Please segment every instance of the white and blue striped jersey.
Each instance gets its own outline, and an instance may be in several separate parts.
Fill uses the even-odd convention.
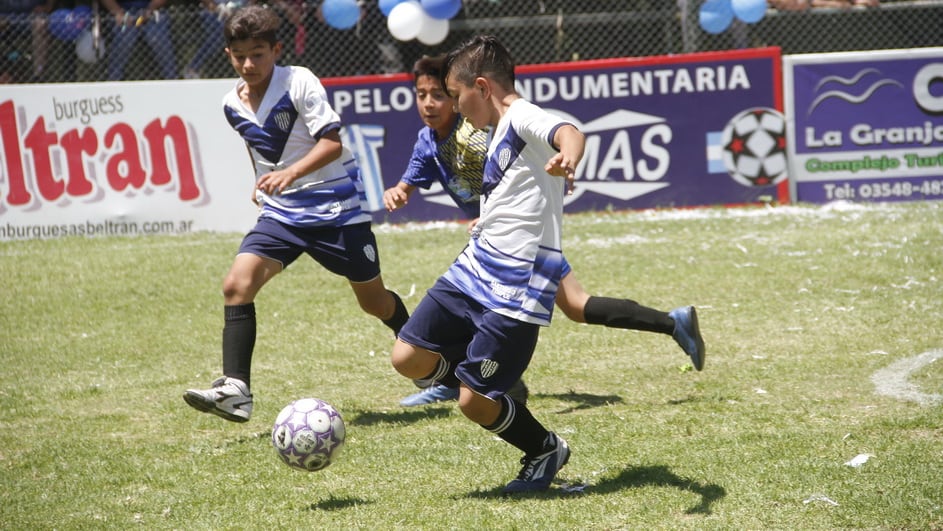
[[[307,154],[324,134],[340,128],[340,118],[330,105],[324,88],[319,79],[307,68],[295,66],[275,66],[270,84],[256,113],[239,99],[238,92],[245,81],[239,79],[235,87],[223,97],[223,109],[227,120],[246,142],[254,162],[256,176],[289,166]],[[260,217],[269,217],[291,226],[340,226],[370,221],[372,216],[365,210],[366,197],[358,167],[350,150],[344,145],[341,157],[321,168],[296,180],[291,186],[280,194],[266,194],[257,190],[257,197],[261,206]]]
[[[444,275],[444,279],[461,289],[491,310],[517,320],[545,326],[550,324],[557,289],[562,275],[564,261],[561,249],[562,216],[564,193],[564,178],[549,175],[543,168],[556,151],[552,144],[553,136],[559,127],[567,124],[558,117],[522,99],[517,99],[511,105],[492,132],[484,168],[481,196],[481,215],[468,245]]]

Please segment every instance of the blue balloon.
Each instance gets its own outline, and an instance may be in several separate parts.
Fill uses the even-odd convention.
[[[55,10],[49,15],[48,24],[50,33],[57,39],[70,42],[75,40],[89,24],[91,20],[91,9],[87,6],[78,6],[73,9],[68,9],[64,8]]]
[[[767,9],[767,0],[731,0],[732,9],[737,18],[746,23],[756,23],[764,17]]]
[[[394,7],[400,3],[407,0],[379,0],[379,7],[381,11],[384,16],[388,16]]]
[[[701,7],[699,11],[699,21],[702,28],[708,33],[717,34],[722,32],[727,29],[733,20],[734,14],[730,0],[707,0]]]
[[[450,19],[457,15],[462,6],[461,0],[420,0],[420,3],[426,13],[431,17],[437,19]]]
[[[359,20],[361,14],[360,7],[356,0],[325,0],[321,6],[322,14],[326,23],[333,28],[343,30],[349,29],[355,26]]]

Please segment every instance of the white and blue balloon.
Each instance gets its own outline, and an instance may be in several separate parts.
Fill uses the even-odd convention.
[[[767,8],[767,0],[705,0],[699,10],[699,23],[706,32],[716,34],[723,32],[729,27],[735,17],[745,23],[752,24],[760,21],[765,15]]]
[[[322,16],[326,24],[334,29],[345,30],[353,28],[361,18],[361,7],[356,0],[324,0],[320,7]]]
[[[387,27],[393,37],[401,41],[417,40],[422,43],[431,46],[443,42],[449,33],[449,20],[458,14],[462,6],[461,0],[379,0],[378,4],[382,13],[387,19]],[[325,23],[330,27],[341,30],[351,29],[359,22],[361,15],[361,3],[356,0],[324,0],[320,8]]]
[[[387,27],[393,37],[401,41],[409,41],[415,39],[423,44],[431,46],[438,44],[445,40],[449,32],[449,20],[458,14],[462,6],[461,0],[379,0],[380,11],[387,17]]]

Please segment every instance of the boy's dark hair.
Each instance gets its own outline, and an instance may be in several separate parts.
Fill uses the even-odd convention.
[[[413,70],[414,81],[418,81],[421,76],[429,76],[439,80],[444,88],[444,79],[443,75],[446,56],[443,54],[435,56],[424,56],[414,63]]]
[[[267,42],[273,46],[278,42],[277,32],[281,21],[280,17],[271,9],[265,5],[249,5],[235,11],[231,17],[225,23],[223,31],[225,41],[227,46],[235,41],[254,39],[259,39]]]
[[[514,69],[514,61],[508,50],[495,37],[488,35],[479,35],[467,41],[448,53],[446,57],[444,71],[442,77],[443,81],[448,75],[464,85],[472,85],[476,77],[486,77],[494,81],[506,90],[513,90],[515,78]]]

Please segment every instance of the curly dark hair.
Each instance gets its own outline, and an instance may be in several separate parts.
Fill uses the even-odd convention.
[[[254,39],[260,39],[274,46],[278,40],[277,34],[281,21],[280,17],[270,8],[265,5],[249,5],[236,10],[233,14],[225,23],[223,33],[227,46],[235,41]]]

